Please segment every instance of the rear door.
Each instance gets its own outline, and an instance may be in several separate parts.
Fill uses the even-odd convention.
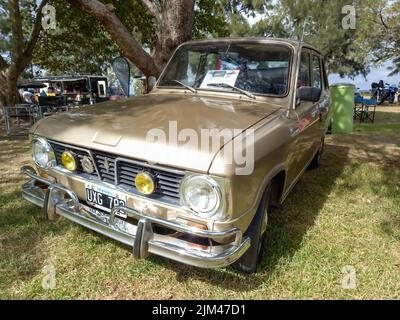
[[[310,151],[307,155],[305,160],[306,162],[310,161],[320,147],[323,134],[321,131],[322,125],[322,121],[321,108],[324,101],[324,83],[322,61],[321,56],[314,51],[310,51],[311,73],[311,86],[321,91],[320,98],[318,102],[313,103],[309,112],[311,122],[308,135]]]
[[[321,62],[322,78],[323,82],[321,98],[319,102],[318,108],[318,112],[320,120],[318,124],[318,134],[320,138],[323,137],[327,130],[329,125],[330,100],[329,84],[325,65],[324,61],[321,57]]]

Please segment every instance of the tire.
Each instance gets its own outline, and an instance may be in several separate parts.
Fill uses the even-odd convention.
[[[322,156],[324,149],[324,139],[322,139],[321,145],[318,151],[312,160],[308,167],[308,169],[315,169],[319,168],[321,161]]]
[[[251,243],[250,247],[240,259],[233,264],[233,267],[239,271],[247,274],[251,274],[257,272],[257,267],[263,256],[264,249],[265,245],[265,240],[268,218],[268,213],[270,212],[271,202],[271,183],[266,188],[262,199],[256,213],[254,218],[249,227],[247,231],[245,232],[244,237],[248,237],[251,239]]]

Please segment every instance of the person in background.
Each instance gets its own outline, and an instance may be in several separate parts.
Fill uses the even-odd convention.
[[[56,85],[55,91],[56,95],[58,95],[62,93],[61,86],[61,85],[62,84],[58,83]]]
[[[34,92],[34,94],[33,99],[34,103],[38,105],[39,103],[40,90],[39,89],[35,89]]]
[[[47,92],[47,96],[56,96],[55,92],[54,91],[54,87],[48,87]]]
[[[40,96],[44,97],[48,96],[47,95],[44,89],[43,88],[40,92]]]
[[[29,90],[25,89],[22,95],[24,102],[28,104],[33,104],[33,93]]]

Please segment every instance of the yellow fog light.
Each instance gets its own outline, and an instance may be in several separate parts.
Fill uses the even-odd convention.
[[[64,151],[61,156],[61,161],[64,167],[68,170],[72,171],[76,170],[77,167],[75,158],[73,154],[69,151]]]
[[[149,195],[153,193],[155,189],[155,183],[153,178],[149,173],[143,172],[141,172],[136,175],[135,180],[135,185],[138,191],[143,194],[145,195]]]

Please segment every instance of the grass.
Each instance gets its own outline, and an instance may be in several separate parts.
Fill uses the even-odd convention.
[[[0,298],[7,299],[217,299],[386,299],[400,299],[400,135],[386,132],[357,132],[350,135],[335,135],[327,137],[327,145],[321,168],[307,172],[290,195],[282,208],[270,217],[265,256],[257,274],[248,276],[238,273],[231,268],[212,270],[197,269],[154,256],[144,261],[136,261],[132,259],[130,248],[62,219],[57,224],[43,220],[40,209],[21,199],[20,186],[27,179],[18,173],[20,164],[29,163],[29,149],[27,140],[0,138]],[[56,288],[52,290],[43,289],[42,282],[45,276],[43,269],[51,259],[55,259]],[[344,290],[341,285],[343,277],[342,268],[349,265],[356,269],[356,290]]]
[[[397,104],[391,105],[387,104],[384,106],[378,106],[376,110],[376,114],[375,123],[355,123],[354,131],[359,132],[377,132],[396,133],[400,133],[400,106],[396,105]]]
[[[366,124],[357,124],[355,128],[356,133],[357,132],[377,132],[396,133],[400,133],[400,124],[378,124],[374,125]]]

